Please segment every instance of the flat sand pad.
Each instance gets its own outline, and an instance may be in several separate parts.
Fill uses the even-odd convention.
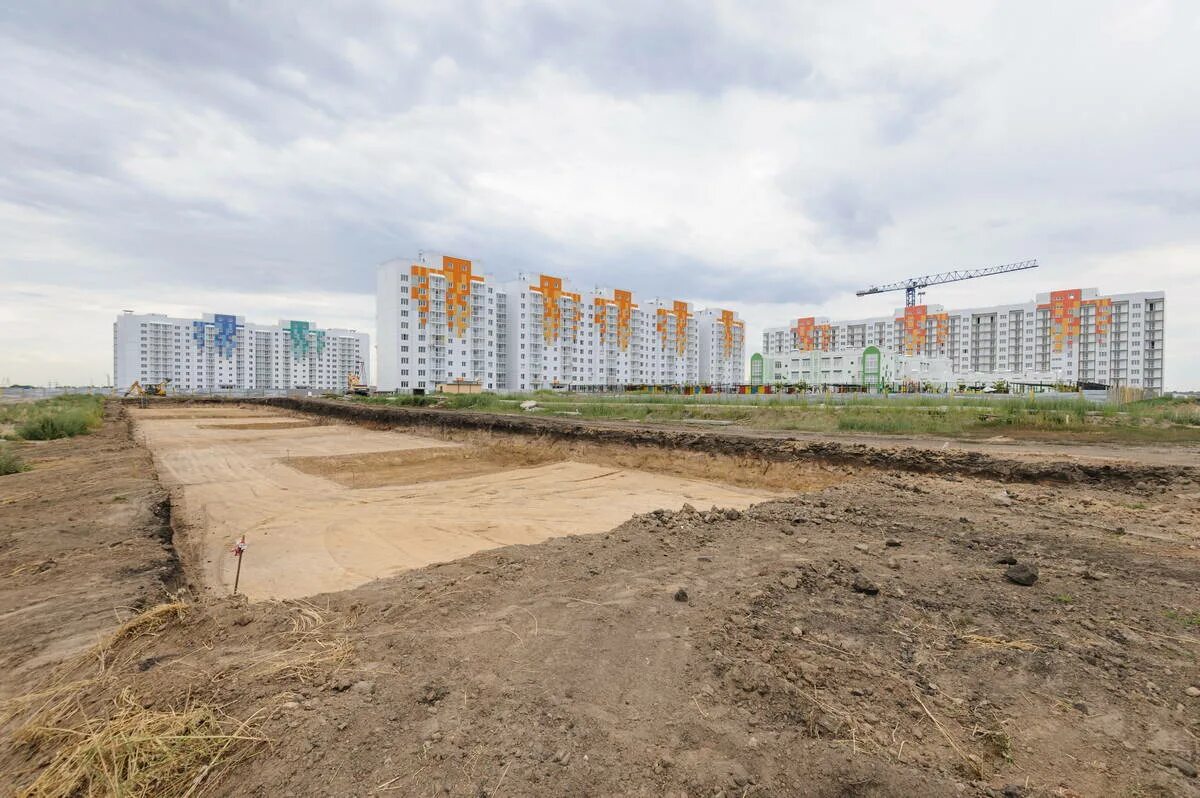
[[[285,464],[287,458],[454,447],[441,440],[339,424],[254,430],[213,428],[216,417],[155,419],[135,412],[138,429],[153,453],[164,484],[174,492],[179,523],[191,540],[194,556],[202,556],[206,580],[223,592],[231,589],[235,562],[227,549],[244,532],[250,545],[245,558],[240,590],[253,599],[290,598],[346,589],[407,569],[459,558],[483,549],[513,544],[537,543],[558,535],[605,532],[636,513],[684,505],[745,507],[777,494],[662,474],[575,462],[562,462],[413,485],[392,485],[356,490],[326,478],[301,472]]]

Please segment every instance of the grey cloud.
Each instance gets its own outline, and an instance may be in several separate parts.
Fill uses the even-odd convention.
[[[64,56],[87,55],[108,63],[181,71],[224,71],[252,79],[265,79],[276,65],[293,63],[310,65],[327,80],[349,82],[355,76],[344,59],[333,56],[314,36],[317,26],[307,28],[300,5],[266,3],[243,5],[226,2],[166,4],[141,0],[118,0],[114,2],[20,4],[8,10],[2,22],[4,30]],[[379,15],[364,16],[373,6],[359,6],[352,12],[342,3],[337,11],[320,17],[320,30],[335,26],[338,20],[360,24],[363,32],[378,30]]]
[[[679,4],[648,4],[633,15],[618,4],[591,4],[573,7],[550,3],[532,7],[519,32],[524,52],[561,64],[603,86],[618,91],[692,91],[709,95],[737,85],[793,93],[799,91],[815,76],[811,63],[794,55],[767,51],[760,43],[743,41],[723,30],[710,5],[695,2]]]
[[[800,188],[785,186],[784,190],[795,199],[808,218],[820,225],[825,235],[839,242],[854,244],[870,243],[876,241],[881,230],[892,223],[892,215],[884,203],[869,194],[862,184],[848,178],[839,178],[822,189],[809,193]],[[799,180],[793,175],[788,181],[793,184]]]
[[[0,44],[13,60],[33,54],[33,60],[15,64],[22,77],[0,93],[0,105],[24,121],[0,135],[0,155],[9,167],[0,182],[6,201],[69,219],[69,234],[135,278],[246,289],[328,285],[330,270],[350,289],[370,290],[370,264],[425,243],[444,247],[459,237],[467,251],[535,262],[554,244],[527,230],[459,229],[445,224],[452,211],[419,183],[399,192],[371,188],[249,187],[269,206],[276,197],[295,212],[275,208],[262,215],[241,212],[220,196],[178,196],[128,173],[129,146],[143,136],[162,142],[186,134],[208,110],[259,145],[275,147],[306,137],[331,136],[358,120],[382,119],[421,103],[450,103],[457,92],[502,95],[517,80],[546,64],[611,93],[674,91],[713,94],[739,85],[781,91],[803,85],[813,70],[800,58],[770,50],[725,31],[710,6],[695,1],[641,14],[594,4],[533,3],[510,15],[497,15],[491,3],[463,2],[428,8],[357,2],[325,7],[280,2],[245,5],[228,2],[168,4],[123,0],[109,3],[17,4],[0,13]],[[433,79],[431,65],[442,56],[452,59],[464,75],[448,87]],[[465,190],[466,168],[450,163],[438,166],[439,179]],[[365,49],[379,66],[364,74],[346,53],[352,44]],[[40,266],[44,274],[66,278],[72,266]],[[284,69],[304,76],[295,86],[280,75]],[[8,265],[31,269],[35,264],[10,258]],[[97,280],[108,278],[108,269],[88,271]],[[428,162],[437,153],[415,153],[413,157]]]
[[[721,263],[687,257],[668,251],[643,248],[626,248],[614,253],[596,253],[586,258],[567,262],[562,258],[563,271],[570,275],[577,286],[631,289],[637,297],[690,300],[719,298],[724,301],[757,303],[806,301],[821,302],[847,287],[845,281],[820,275],[816,270],[798,269],[796,264],[771,263],[756,259],[746,263]]]
[[[148,78],[170,76],[175,89],[253,118],[259,106],[231,92],[222,75],[272,91],[272,105],[290,99],[329,114],[346,113],[366,96],[376,109],[400,110],[419,100],[446,100],[431,95],[429,68],[438,58],[449,58],[468,73],[460,91],[495,90],[545,64],[614,93],[646,91],[713,93],[740,86],[787,92],[798,92],[815,75],[811,63],[789,52],[775,51],[727,31],[710,5],[699,2],[646,6],[634,12],[617,4],[533,2],[501,16],[490,3],[476,2],[389,6],[358,1],[327,6],[286,3],[235,4],[227,2],[166,4],[126,0],[111,3],[19,4],[0,19],[0,31],[55,52],[64,59],[84,55],[111,64],[144,70]],[[366,75],[359,71],[348,54],[350,44],[361,46],[381,61],[381,68]],[[278,75],[281,67],[295,70],[313,83],[310,92],[294,88]]]
[[[907,81],[894,79],[884,83],[889,99],[878,123],[880,136],[884,143],[894,145],[906,142],[918,133],[921,127],[929,122],[948,103],[959,94],[961,87],[960,79],[945,79]]]

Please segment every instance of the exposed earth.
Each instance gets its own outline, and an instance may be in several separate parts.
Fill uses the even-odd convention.
[[[241,591],[252,599],[295,598],[354,587],[379,577],[503,545],[540,542],[554,535],[607,531],[634,514],[660,508],[677,509],[685,503],[743,507],[776,495],[770,492],[550,456],[552,446],[525,446],[537,452],[497,451],[500,447],[464,444],[406,433],[335,424],[300,426],[286,415],[266,422],[261,410],[201,409],[133,410],[136,434],[152,450],[163,483],[176,501],[175,523],[205,571],[204,583],[224,594],[233,588],[234,562],[227,554],[231,543],[244,533],[255,548]]]
[[[950,449],[892,449],[605,424],[561,430],[520,418],[462,424],[442,416],[395,410],[349,421],[338,403],[238,407],[161,402],[145,411],[110,404],[105,426],[92,436],[23,446],[31,471],[0,478],[0,637],[4,659],[0,794],[58,795],[83,747],[132,719],[213,708],[204,727],[224,734],[220,757],[198,758],[171,790],[154,784],[143,794],[282,795],[1171,796],[1200,793],[1200,490],[1195,471],[1170,459],[1060,458],[1010,445],[1003,456]],[[250,596],[230,596],[231,540],[244,531],[250,540],[242,577]],[[77,794],[107,794],[103,784],[76,780]]]

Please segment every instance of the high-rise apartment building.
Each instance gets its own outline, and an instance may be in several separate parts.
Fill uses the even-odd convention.
[[[635,318],[635,331],[643,344],[639,347],[640,357],[635,370],[639,382],[658,385],[680,385],[706,383],[708,374],[700,369],[699,336],[699,323],[691,304],[680,300],[656,300],[645,303],[644,311]]]
[[[506,284],[503,288],[507,308],[506,325],[509,358],[508,381],[501,387],[512,390],[527,390],[548,387],[593,384],[598,377],[595,326],[595,309],[591,302],[592,296],[569,290],[562,278],[542,274],[521,274],[516,281]]]
[[[1064,383],[1080,382],[1163,390],[1165,296],[1162,291],[1104,295],[1091,288],[1063,290],[1037,295],[1033,302],[949,310],[937,305],[919,305],[896,310],[891,316],[837,322],[823,318],[805,317],[786,327],[767,328],[763,334],[763,357],[798,351],[829,351],[877,346],[884,352],[948,359],[955,373],[1012,375],[1016,378],[1030,374],[1046,375]]]
[[[708,382],[715,385],[731,385],[743,382],[745,370],[745,326],[732,310],[708,309],[699,312],[699,361],[701,372],[709,375]]]
[[[520,274],[516,280],[501,284],[466,260],[443,255],[424,255],[414,261],[394,260],[380,266],[378,280],[379,387],[384,390],[431,392],[447,382],[473,382],[488,390],[524,391],[558,387],[612,387],[636,384],[703,384],[711,374],[701,364],[701,344],[712,341],[711,381],[740,382],[744,371],[743,325],[730,310],[695,313],[689,303],[673,300],[636,301],[631,290],[580,289],[561,277],[537,273]]]
[[[294,389],[345,390],[350,375],[356,375],[364,383],[369,383],[369,335],[351,330],[318,328],[308,321],[284,320],[275,325],[250,324],[241,316],[208,313],[198,319],[169,317],[161,314],[136,314],[127,311],[116,318],[113,329],[115,386],[124,387],[136,381],[150,385],[169,379],[173,392],[202,393],[236,390],[280,391]]]
[[[386,390],[403,389],[435,390],[439,384],[457,381],[479,382],[483,388],[491,390],[503,387],[507,378],[504,368],[504,299],[491,279],[478,271],[477,265],[468,260],[441,255],[423,254],[414,261],[392,260],[380,266],[377,275],[377,322],[379,387]]]

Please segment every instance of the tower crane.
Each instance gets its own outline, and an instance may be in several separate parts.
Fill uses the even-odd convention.
[[[862,296],[900,290],[905,290],[905,306],[910,307],[916,305],[917,292],[929,286],[1034,268],[1039,266],[1036,258],[1008,264],[977,269],[957,270],[911,278],[888,284],[870,287],[856,292],[856,296]]]

